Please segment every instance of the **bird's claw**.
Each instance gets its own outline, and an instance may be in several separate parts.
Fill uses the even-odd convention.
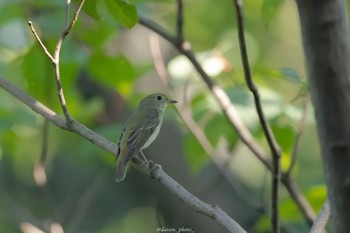
[[[148,161],[149,166],[149,170],[151,178],[155,179],[157,178],[155,172],[159,169],[161,169],[161,165],[155,163],[151,160]]]

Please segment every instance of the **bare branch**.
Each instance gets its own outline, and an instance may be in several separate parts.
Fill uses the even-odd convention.
[[[149,19],[141,15],[139,17],[139,24],[143,25],[144,27],[148,28],[152,31],[153,31],[162,37],[169,42],[174,45],[176,45],[177,41],[177,37],[169,33],[162,27],[156,23]]]
[[[222,209],[215,205],[208,204],[202,201],[190,193],[178,183],[164,172],[159,165],[146,166],[146,164],[142,166],[134,160],[133,163],[133,167],[141,172],[150,176],[166,187],[171,191],[176,194],[179,198],[196,211],[214,219],[226,228],[229,232],[240,233],[246,232],[242,227],[225,213]],[[65,120],[50,109],[21,90],[0,76],[0,86],[5,90],[21,101],[26,105],[58,127],[75,133],[81,136],[102,149],[114,155],[116,154],[117,148],[116,144],[113,143],[76,121],[72,121],[70,128],[65,124]]]
[[[165,186],[171,191],[178,196],[187,204],[198,212],[211,218],[216,220],[222,225],[230,232],[246,232],[242,227],[231,218],[221,208],[216,205],[213,205],[205,203],[190,193],[182,186],[174,180],[162,170],[159,164],[152,172],[151,176],[155,178],[159,182]]]
[[[278,144],[273,133],[269,124],[264,114],[258,90],[252,78],[249,62],[245,39],[244,26],[244,21],[242,8],[243,2],[242,0],[234,0],[234,6],[235,6],[238,24],[238,35],[242,61],[245,77],[246,82],[249,89],[252,93],[254,97],[256,109],[261,125],[269,146],[272,154],[272,161],[273,165],[272,174],[272,196],[271,194],[272,202],[272,212],[271,216],[272,228],[272,232],[276,233],[280,232],[279,213],[279,187],[281,171],[280,165],[281,149]]]
[[[28,21],[28,24],[32,32],[42,48],[43,48],[44,52],[50,59],[54,67],[54,73],[58,94],[59,99],[62,110],[66,120],[67,127],[70,127],[72,119],[69,113],[65,99],[62,85],[60,75],[59,65],[60,53],[64,39],[69,33],[76,22],[85,0],[81,0],[76,10],[73,18],[70,24],[68,24],[69,20],[69,16],[70,0],[67,0],[66,11],[66,27],[63,31],[56,45],[53,55],[52,56],[46,47],[41,40],[37,33],[31,21]]]
[[[32,22],[30,21],[27,22],[34,36],[44,51],[45,55],[46,54],[53,64],[55,63],[55,60],[46,47],[41,40],[36,31],[34,27]]]
[[[75,12],[72,20],[69,26],[67,21],[67,25],[65,29],[62,33],[61,40],[63,41],[67,35],[68,35],[75,24],[76,23],[79,16],[81,10],[85,1],[86,0],[80,0],[79,4]],[[68,0],[67,2],[68,10],[69,8],[70,0]],[[66,13],[69,15],[69,12]],[[59,51],[60,49],[60,48],[58,49]],[[57,49],[57,47],[55,48]]]
[[[316,219],[310,231],[310,233],[323,233],[325,232],[325,228],[327,224],[331,213],[330,206],[328,199],[327,199],[323,205],[323,206]]]
[[[66,118],[66,122],[67,126],[69,126],[71,121],[72,121],[67,108],[62,87],[61,80],[60,82],[59,63],[59,53],[62,42],[61,37],[58,42],[55,50],[54,56],[52,56],[45,46],[36,32],[36,31],[31,21],[28,21],[28,24],[32,32],[42,48],[43,48],[44,52],[48,57],[51,61],[54,67],[54,74],[57,87],[58,91],[58,95],[61,107],[64,114]]]
[[[177,31],[176,36],[179,44],[183,44],[182,43],[184,39],[183,34],[183,0],[177,0],[177,26],[176,24]]]
[[[67,127],[70,127],[72,120],[72,119],[69,113],[65,99],[62,84],[60,78],[59,61],[58,59],[56,60],[55,58],[54,70],[55,78],[58,94],[59,101],[66,120]],[[59,58],[59,57],[60,56],[56,57]]]
[[[85,1],[86,0],[81,0],[76,10],[73,18],[70,24],[65,28],[60,37],[57,43],[54,53],[55,64],[54,65],[55,79],[58,92],[58,94],[62,109],[66,119],[66,123],[69,128],[71,123],[72,120],[67,107],[64,95],[64,93],[62,85],[60,78],[59,61],[60,57],[60,53],[64,39],[68,35],[72,28],[75,24],[78,18],[80,12]],[[68,24],[67,18],[68,20],[69,18],[69,12],[70,0],[67,1],[66,14],[66,24]]]
[[[67,0],[66,7],[66,17],[65,24],[67,28],[69,24],[69,14],[70,10],[71,0]]]

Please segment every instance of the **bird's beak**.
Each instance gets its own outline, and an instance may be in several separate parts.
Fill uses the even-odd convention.
[[[174,104],[178,102],[179,101],[173,100],[168,100],[169,105],[170,104]]]

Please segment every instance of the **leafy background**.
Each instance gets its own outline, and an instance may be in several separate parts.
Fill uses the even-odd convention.
[[[114,181],[114,157],[90,144],[78,136],[49,125],[45,136],[45,120],[2,90],[0,96],[0,232],[29,232],[33,225],[47,232],[117,232],[157,232],[158,227],[178,228],[187,227],[196,232],[226,232],[214,221],[196,213],[156,182],[130,169],[126,181],[117,185]],[[128,116],[137,106],[138,101],[146,94],[158,91],[169,93],[168,88],[162,85],[154,67],[149,43],[150,31],[137,24],[139,14],[152,19],[171,32],[175,32],[176,2],[172,0],[145,1],[93,0],[85,3],[77,24],[64,42],[60,62],[62,81],[70,114],[76,119],[112,141],[116,141]],[[248,195],[264,206],[264,214],[252,207],[219,172],[194,136],[186,128],[172,108],[168,109],[160,135],[145,153],[186,188],[203,200],[220,206],[249,232],[269,232],[269,174],[259,162],[239,141],[206,87],[189,62],[175,51],[166,41],[161,40],[160,46],[170,74],[175,97],[181,106],[190,105],[193,117],[202,128],[217,153],[232,157],[228,165],[232,177]],[[247,44],[253,75],[261,93],[264,109],[279,143],[283,149],[282,168],[287,169],[306,98],[307,88],[300,32],[295,2],[287,0],[249,0],[244,2]],[[31,20],[45,44],[52,52],[65,23],[65,0],[3,0],[0,4],[0,74],[55,111],[61,113],[54,81],[52,66],[28,28],[27,21]],[[255,111],[253,100],[245,85],[238,44],[234,9],[230,1],[215,2],[208,0],[184,1],[184,35],[204,68],[228,94],[254,136],[267,148]],[[326,193],[312,109],[300,144],[297,163],[291,175],[318,213],[326,197]],[[282,186],[280,203],[282,232],[306,232],[308,228],[296,206]],[[44,138],[47,138],[46,181],[36,180],[32,170],[39,162]],[[74,1],[70,11],[72,17],[77,1]]]

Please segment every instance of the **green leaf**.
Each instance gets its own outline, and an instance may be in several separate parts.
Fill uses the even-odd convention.
[[[92,54],[88,63],[88,70],[97,81],[109,86],[113,87],[123,94],[127,95],[131,93],[133,85],[132,84],[136,76],[133,67],[129,61],[122,55],[118,55],[115,57],[111,57],[99,52],[96,53]]]
[[[292,222],[296,222],[300,221],[302,216],[298,210],[298,208],[295,203],[291,198],[286,198],[285,200],[281,201],[280,206],[280,212],[281,218],[287,221]]]
[[[283,150],[284,151],[291,151],[291,150],[293,147],[295,139],[295,132],[292,126],[291,125],[284,122],[281,120],[278,119],[271,121],[271,127],[274,134],[279,145]]]
[[[209,120],[205,127],[205,131],[208,138],[211,143],[214,147],[216,147],[221,137],[225,137],[227,141],[229,144],[229,150],[232,150],[236,142],[237,138],[235,131],[232,126],[230,126],[227,120],[223,115],[219,114],[215,114],[212,119]]]
[[[88,43],[90,48],[91,47],[93,51],[98,50],[104,47],[107,40],[118,33],[118,28],[115,27],[115,25],[111,26],[108,22],[104,20],[99,20],[101,21],[94,21],[90,24],[85,26],[83,31],[82,29],[77,36],[79,36],[87,45]]]
[[[283,3],[283,0],[263,0],[262,6],[261,8],[263,20],[266,25],[268,25],[276,15]]]
[[[209,157],[208,156],[193,134],[187,134],[184,139],[183,141],[184,143],[184,147],[186,154],[185,154],[190,168],[193,173],[199,172],[208,162],[209,161]]]
[[[39,45],[35,45],[30,48],[25,56],[24,56],[22,65],[23,69],[23,74],[28,84],[28,90],[30,94],[47,104],[50,102],[51,93],[53,93],[50,88],[54,87],[54,82],[53,71],[52,67],[49,62],[49,60],[43,52]]]
[[[2,151],[7,153],[9,155],[13,157],[18,147],[19,140],[18,139],[18,135],[15,134],[12,130],[8,129],[6,130],[4,130],[1,134],[1,139],[0,137],[2,144]]]
[[[254,232],[266,232],[270,231],[271,227],[271,223],[270,219],[268,215],[261,215],[261,216],[255,224],[253,228],[254,230]]]
[[[316,185],[311,187],[306,191],[305,195],[312,205],[313,207],[316,211],[317,212],[321,209],[327,197],[327,189],[325,185],[324,184],[322,185]]]
[[[138,21],[138,16],[136,7],[122,0],[106,0],[107,8],[107,10],[113,17],[117,22],[128,28],[132,28]]]
[[[90,1],[85,1],[84,6],[84,8],[83,8],[86,13],[92,17],[97,20],[100,18],[97,8],[96,3],[97,5],[97,0],[88,0]]]
[[[200,92],[191,98],[191,108],[193,112],[193,118],[199,125],[202,128],[211,144],[216,147],[218,143],[220,138],[225,138],[228,143],[228,149],[231,150],[234,146],[236,142],[237,136],[235,131],[232,127],[228,122],[226,118],[221,112],[218,105],[214,99],[206,93]]]
[[[22,19],[22,18],[25,13],[24,12],[22,7],[21,9],[20,3],[13,2],[9,2],[7,3],[3,3],[3,5],[0,4],[1,5],[0,10],[0,25],[13,20],[17,18]]]

